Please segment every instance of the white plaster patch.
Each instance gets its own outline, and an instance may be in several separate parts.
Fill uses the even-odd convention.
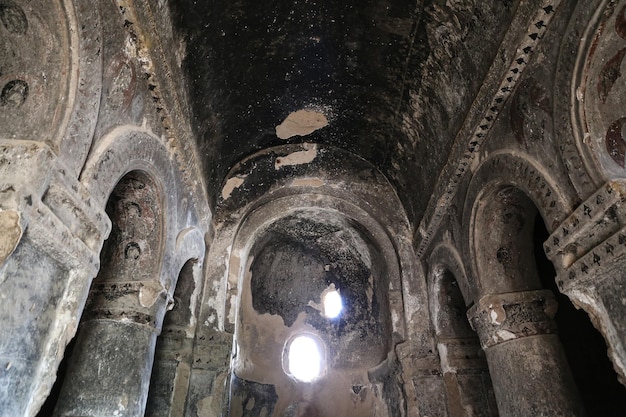
[[[236,310],[237,310],[236,306],[238,305],[237,300],[237,295],[231,295],[230,300],[231,309],[228,312],[228,319],[229,323],[233,323],[233,325],[236,321]]]
[[[450,364],[448,358],[448,352],[447,347],[446,345],[442,343],[438,343],[437,346],[441,364],[441,369],[443,373],[457,372],[456,371],[456,370],[450,366]]]
[[[506,313],[503,307],[499,305],[495,306],[492,304],[489,305],[491,323],[496,325],[500,325],[505,321],[506,317]]]
[[[288,155],[276,158],[275,165],[275,169],[279,169],[283,166],[288,166],[306,164],[312,162],[316,158],[317,154],[317,144],[303,143],[302,145],[305,150],[301,151],[294,152]]]
[[[276,126],[276,134],[279,139],[288,139],[294,136],[305,136],[310,134],[317,130],[322,128],[328,125],[328,121],[325,115],[317,111],[305,110],[300,110],[290,113],[288,116],[280,125]]]
[[[230,197],[233,191],[241,186],[244,182],[247,175],[245,176],[236,176],[228,179],[225,185],[222,190],[221,194],[223,199],[226,200]]]
[[[499,340],[506,341],[511,340],[516,338],[516,335],[513,333],[507,330],[498,330],[496,333],[496,335],[501,339]]]
[[[498,319],[498,315],[495,311],[491,310],[490,313],[490,315],[492,323],[499,324],[501,324],[496,320]]]
[[[160,283],[156,282],[151,282],[149,283],[144,283],[140,289],[139,294],[139,298],[140,304],[144,307],[148,308],[154,305],[159,296],[164,290]]]
[[[393,326],[395,329],[400,328],[400,327],[402,324],[401,319],[402,321],[402,318],[396,309],[392,309],[391,312]]]
[[[0,265],[2,265],[5,261],[13,252],[21,239],[23,231],[20,222],[20,213],[12,210],[0,210]]]

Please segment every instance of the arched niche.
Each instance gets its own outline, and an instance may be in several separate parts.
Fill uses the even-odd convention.
[[[404,335],[402,302],[396,298],[399,287],[398,256],[386,232],[365,212],[342,200],[327,196],[298,195],[273,201],[252,211],[239,228],[232,250],[229,278],[232,292],[236,289],[239,296],[236,321],[230,416],[236,416],[267,412],[280,414],[315,409],[321,415],[343,415],[370,416],[375,407],[380,408],[384,402],[383,396],[375,386],[387,375],[393,344]],[[322,342],[326,360],[322,375],[313,383],[303,383],[287,373],[283,363],[285,349],[294,336],[308,333]],[[336,318],[324,317],[322,304],[323,294],[338,289],[344,304],[343,312]]]
[[[446,394],[448,414],[453,417],[467,415],[493,417],[498,415],[492,383],[484,353],[481,348],[478,336],[471,326],[467,316],[468,307],[473,301],[467,298],[468,283],[461,259],[456,249],[448,244],[443,243],[434,248],[429,260],[428,286],[429,290],[429,306]]]
[[[201,269],[197,259],[189,259],[183,266],[178,276],[175,290],[169,302],[168,309],[164,318],[161,333],[157,339],[153,368],[145,413],[145,417],[171,417],[184,415],[185,403],[190,380],[193,350],[193,338],[197,313],[198,283]]]
[[[319,335],[324,341],[332,359],[329,367],[341,369],[368,369],[381,363],[386,357],[391,345],[391,327],[388,300],[389,283],[385,261],[373,238],[357,223],[335,211],[308,209],[293,212],[267,226],[255,240],[248,255],[250,262],[242,291],[250,291],[252,310],[240,303],[240,317],[245,327],[249,320],[256,321],[265,314],[281,319],[288,332],[296,332],[300,329],[307,329]],[[339,293],[343,304],[343,308],[338,318],[330,319],[324,315],[324,295],[333,288]],[[244,340],[249,335],[242,331],[238,340],[239,349],[244,349]],[[258,345],[258,340],[256,336],[250,342],[250,346]]]
[[[586,196],[609,179],[626,179],[626,141],[624,137],[626,117],[623,104],[625,92],[623,74],[626,40],[624,25],[626,1],[593,0],[578,3],[574,11],[566,32],[571,35],[563,39],[558,65],[559,75],[555,93],[561,100],[556,109],[564,115],[562,124],[569,122],[570,126],[565,126],[562,147],[564,154],[573,170],[570,175],[574,184],[578,185],[583,178],[592,183],[593,188],[581,187],[580,194]],[[571,149],[578,154],[572,155]]]
[[[136,170],[128,173],[118,182],[109,197],[106,207],[106,211],[112,223],[112,230],[102,249],[101,256],[101,269],[94,283],[102,283],[119,280],[122,276],[130,281],[154,280],[159,277],[161,266],[158,260],[162,259],[163,245],[163,230],[164,216],[162,202],[163,191],[146,172]]]
[[[468,314],[487,354],[501,415],[523,415],[526,411],[519,404],[538,410],[545,409],[551,414],[583,415],[583,406],[589,414],[606,414],[607,408],[596,400],[589,401],[588,385],[573,383],[594,377],[588,373],[607,368],[606,346],[596,343],[599,335],[585,313],[576,310],[567,296],[560,293],[555,281],[555,271],[544,250],[544,242],[572,210],[572,206],[559,190],[545,168],[538,165],[528,157],[499,153],[483,162],[472,179],[468,190],[464,212],[464,224],[467,229],[467,255],[472,262],[473,274],[476,282],[472,291],[474,305]],[[575,359],[581,349],[571,336],[583,333],[588,341],[587,358],[583,361]],[[609,391],[615,392],[616,376],[609,370],[601,378]],[[529,376],[535,381],[546,381],[550,386],[549,397],[533,391],[545,382],[529,384]],[[590,371],[586,363],[592,362],[602,365]],[[502,162],[509,160],[509,169],[492,169],[503,166]],[[608,402],[619,403],[614,396]],[[585,389],[581,396],[578,388]],[[514,382],[508,386],[503,381]]]
[[[164,240],[163,190],[147,172],[134,170],[124,175],[113,188],[106,205],[106,211],[112,223],[111,234],[104,244],[100,257],[101,269],[91,286],[73,349],[69,357],[67,372],[61,388],[54,415],[59,416],[87,415],[96,416],[130,416],[143,415],[146,401],[160,312],[165,306],[165,293],[160,281],[162,267]]]

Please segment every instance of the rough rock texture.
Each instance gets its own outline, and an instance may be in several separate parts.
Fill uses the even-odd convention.
[[[227,1],[157,0],[0,0],[0,417],[96,416],[367,417],[623,416],[626,412],[626,204],[626,115],[625,111],[626,1],[500,0]],[[287,351],[297,336],[309,335],[321,350],[321,375],[311,383],[297,379]],[[325,315],[322,297],[335,289],[342,298],[343,310],[336,319]]]

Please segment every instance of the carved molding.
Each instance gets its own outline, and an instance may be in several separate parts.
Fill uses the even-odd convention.
[[[576,208],[570,216],[556,228],[544,244],[545,253],[558,269],[558,283],[561,290],[566,290],[571,287],[589,284],[590,280],[596,283],[603,271],[613,268],[616,260],[626,256],[626,228],[624,224],[626,220],[626,181],[612,181],[607,183]]]
[[[471,114],[478,113],[482,115],[475,120],[468,119],[455,138],[455,144],[466,144],[462,155],[448,161],[445,171],[450,175],[442,175],[434,189],[443,191],[435,194],[431,197],[426,214],[422,220],[418,229],[417,244],[417,255],[420,259],[429,247],[432,239],[443,220],[446,216],[450,205],[457,193],[462,179],[471,171],[471,167],[494,124],[506,102],[511,96],[529,63],[535,49],[545,33],[560,3],[558,0],[551,1],[547,0],[540,3],[530,21],[525,34],[521,37],[521,41],[517,46],[516,53],[507,69],[502,75],[497,86],[491,85],[482,89],[475,100]],[[500,72],[499,67],[490,70],[490,72]]]
[[[88,268],[95,274],[99,266],[99,255],[103,242],[110,230],[110,222],[102,206],[92,198],[87,190],[68,173],[68,169],[44,143],[23,141],[5,141],[0,144],[0,171],[2,179],[0,183],[0,206],[4,210],[13,210],[21,213],[20,221],[22,229],[29,228],[29,237],[35,245],[67,264],[69,268]]]
[[[210,210],[204,202],[209,201],[204,183],[204,175],[201,171],[201,162],[195,144],[195,140],[187,116],[189,112],[186,103],[186,97],[181,96],[182,92],[177,81],[183,77],[179,68],[174,68],[169,62],[168,57],[174,55],[169,51],[164,51],[161,37],[163,29],[159,28],[154,10],[155,2],[143,0],[115,0],[124,20],[124,27],[128,33],[144,76],[148,81],[149,92],[165,133],[164,144],[171,154],[173,159],[180,168],[181,177],[186,185],[203,203],[195,206],[202,220],[210,220],[211,216]]]
[[[621,130],[626,120],[626,113],[623,109],[622,101],[626,91],[620,70],[626,54],[626,2],[605,0],[593,7],[584,3],[584,9],[578,14],[593,13],[587,21],[583,20],[587,25],[582,36],[573,72],[569,94],[569,105],[575,143],[587,173],[598,184],[607,178],[626,178],[626,140]]]
[[[549,290],[538,290],[501,294],[486,295],[467,312],[472,327],[478,332],[483,349],[524,337],[546,334],[557,333],[556,324],[553,319],[557,309],[557,304],[553,293]]]
[[[3,45],[0,49],[0,59],[2,66],[0,77],[0,139],[28,140],[45,142],[64,159],[68,174],[77,175],[87,154],[95,127],[101,91],[102,77],[102,36],[99,5],[87,0],[21,1],[8,0],[2,3],[3,16],[13,16],[0,22],[0,36],[3,40]]]

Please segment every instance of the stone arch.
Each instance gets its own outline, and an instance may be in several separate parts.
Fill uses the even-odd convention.
[[[328,232],[342,234],[351,228],[356,235],[351,238],[368,240],[377,250],[362,249],[369,252],[365,257],[371,256],[386,263],[382,271],[372,267],[371,274],[380,274],[375,280],[381,280],[385,287],[381,292],[374,287],[374,298],[387,297],[389,314],[386,319],[389,323],[389,328],[382,339],[388,339],[388,343],[401,339],[405,336],[400,280],[401,272],[397,252],[391,238],[380,224],[366,212],[353,204],[339,198],[322,195],[300,194],[281,198],[256,207],[242,221],[233,244],[229,268],[229,291],[238,293],[239,304],[227,307],[235,310],[237,315],[235,334],[237,342],[237,359],[233,364],[235,375],[244,376],[246,380],[233,377],[231,394],[239,395],[240,390],[256,392],[258,407],[263,406],[257,399],[270,397],[278,399],[274,406],[280,410],[284,410],[298,400],[298,392],[303,388],[297,388],[295,392],[287,392],[284,387],[291,384],[280,370],[271,378],[259,377],[254,368],[248,368],[246,364],[253,362],[245,334],[251,327],[250,320],[246,320],[242,311],[254,305],[252,280],[263,265],[254,262],[263,257],[265,248],[281,253],[293,247],[285,248],[283,243],[274,238],[272,234],[289,228],[290,222],[301,223],[308,230],[310,219],[316,215],[327,226],[335,230]],[[288,319],[282,319],[276,313],[267,311],[264,315],[268,326],[276,326],[282,329],[275,338],[288,340],[290,336],[300,331],[315,331],[324,338],[325,334],[316,327],[316,314],[305,313],[307,324],[302,322],[302,312]],[[393,357],[391,345],[387,345],[382,352],[364,355],[368,357],[376,356],[367,367],[389,367],[389,357]],[[353,368],[352,372],[360,375],[353,384],[365,390],[359,395],[364,396],[373,389],[368,385],[366,375],[347,358],[342,367]],[[333,273],[333,260],[326,264],[326,273]],[[324,263],[314,262],[323,275]],[[265,365],[276,367],[280,360],[270,361]],[[314,395],[318,399],[325,396],[327,392]],[[355,348],[360,351],[368,344],[362,344]],[[286,240],[291,240],[287,231]],[[372,345],[372,351],[379,351]],[[336,384],[329,384],[337,390]],[[266,389],[277,390],[268,393]],[[335,348],[326,340],[331,349]],[[339,288],[349,292],[349,288]],[[337,286],[341,287],[342,283],[338,281]],[[277,242],[281,244],[272,249]],[[321,300],[310,300],[316,303]],[[333,372],[344,372],[339,369]]]
[[[478,285],[475,291],[475,302],[468,314],[472,325],[477,331],[487,358],[500,414],[507,416],[519,416],[537,413],[561,415],[583,416],[584,412],[563,348],[556,334],[557,328],[554,320],[557,304],[552,291],[543,289],[535,263],[533,234],[537,210],[532,200],[520,189],[505,182],[489,184],[472,204],[470,252]],[[548,393],[537,385],[533,385],[530,381],[551,381],[552,390]]]
[[[121,126],[100,140],[88,159],[80,179],[95,203],[107,207],[107,212],[112,224],[112,231],[101,252],[101,268],[91,287],[82,321],[90,320],[89,326],[80,327],[55,414],[61,416],[84,412],[92,408],[103,414],[138,415],[144,412],[157,335],[163,319],[169,290],[173,291],[177,280],[168,273],[180,260],[175,257],[188,256],[188,252],[204,247],[204,241],[197,243],[197,234],[191,231],[180,236],[177,254],[175,237],[177,201],[175,177],[168,153],[159,140],[147,132],[131,126]],[[103,363],[115,371],[108,375],[99,375],[97,385],[93,381],[93,367]],[[119,375],[130,381],[131,387],[117,380]],[[118,351],[125,351],[125,358],[118,357]],[[108,395],[101,391],[101,387],[108,387]],[[75,401],[79,393],[82,399],[79,404]],[[106,339],[111,343],[97,343]]]
[[[468,275],[474,277],[475,281],[469,291],[471,299],[475,302],[480,296],[479,291],[483,287],[476,256],[476,242],[477,236],[483,229],[477,226],[476,216],[478,206],[488,200],[487,196],[502,190],[516,190],[511,197],[518,197],[519,202],[524,205],[519,213],[523,215],[525,209],[537,210],[544,220],[548,230],[555,230],[571,212],[574,205],[572,198],[565,193],[549,175],[547,170],[527,155],[522,156],[506,152],[498,152],[490,155],[477,169],[470,182],[465,198],[463,213],[464,234],[467,238],[462,241],[463,251],[471,261],[468,271]],[[531,234],[532,230],[526,229],[526,234]]]
[[[99,141],[96,147],[90,151],[90,155],[80,176],[80,181],[89,192],[93,200],[101,205],[105,206],[114,187],[123,176],[132,171],[141,171],[153,179],[160,195],[163,213],[165,213],[163,231],[164,259],[163,275],[159,278],[161,283],[166,286],[171,278],[168,274],[174,259],[177,231],[178,183],[176,178],[171,155],[161,141],[150,133],[136,126],[120,126],[113,130]]]
[[[484,167],[497,167],[486,160],[471,181],[464,208],[464,223],[467,230],[467,255],[472,261],[472,275],[476,277],[476,286],[473,290],[475,304],[469,313],[473,327],[478,331],[483,349],[487,352],[490,368],[496,370],[492,375],[501,414],[513,412],[509,406],[524,400],[504,391],[501,382],[504,361],[511,363],[511,356],[522,364],[527,354],[540,346],[544,361],[548,358],[552,361],[550,365],[542,368],[547,375],[534,377],[552,380],[551,372],[560,375],[560,386],[553,385],[560,398],[542,399],[530,391],[525,397],[535,399],[534,407],[555,407],[551,413],[556,413],[560,406],[575,416],[582,412],[582,398],[590,398],[586,390],[583,397],[578,392],[565,357],[577,353],[571,343],[563,347],[557,335],[557,325],[572,327],[568,320],[576,320],[577,331],[589,331],[589,337],[595,337],[596,331],[584,314],[574,316],[572,302],[577,305],[576,295],[560,289],[555,281],[555,272],[547,258],[542,244],[549,234],[557,229],[571,212],[574,205],[562,195],[547,175],[538,173],[546,172],[531,161],[522,169],[523,163],[511,164],[511,170],[502,169],[481,175]],[[525,370],[512,367],[506,371],[519,377]],[[586,371],[575,362],[575,369],[578,380]],[[545,234],[537,241],[538,225],[545,226]],[[594,408],[593,412],[600,412],[596,404],[586,399],[585,406]],[[557,315],[557,299],[562,306],[563,314]],[[594,349],[594,354],[603,355],[602,347]],[[546,276],[546,261],[552,271]],[[539,260],[545,264],[539,268]],[[518,389],[511,385],[510,390]]]
[[[429,306],[447,399],[448,411],[451,416],[465,416],[469,409],[483,416],[497,416],[497,408],[489,371],[476,332],[472,329],[467,317],[468,306],[474,301],[469,298],[469,283],[458,251],[451,244],[441,243],[433,251],[428,261],[429,269],[428,274]]]
[[[439,274],[444,269],[450,272],[458,283],[461,294],[466,305],[470,305],[473,301],[471,297],[470,289],[473,285],[471,278],[467,274],[459,251],[451,245],[446,243],[443,243],[436,246],[433,250],[429,258],[428,264],[432,274]],[[429,294],[433,294],[429,287]],[[429,281],[434,284],[434,279]]]
[[[555,80],[555,129],[560,135],[557,140],[571,181],[580,195],[586,197],[611,178],[626,178],[625,162],[626,142],[622,134],[625,114],[623,110],[622,101],[625,92],[621,68],[624,61],[626,43],[622,20],[626,3],[602,0],[577,3],[570,18],[560,49]]]
[[[162,189],[150,175],[141,170],[131,170],[123,175],[110,193],[106,206],[106,211],[112,223],[112,230],[101,251],[101,268],[91,287],[72,352],[68,362],[67,374],[63,382],[54,415],[62,416],[86,413],[93,415],[143,415],[154,352],[155,340],[166,299],[160,277],[163,273],[165,214],[163,210]]]
[[[536,250],[544,253],[541,243],[535,242],[536,216],[544,220],[547,229],[553,231],[571,211],[572,206],[541,168],[532,162],[505,154],[499,154],[490,158],[482,164],[471,181],[464,208],[464,223],[467,230],[467,253],[472,262],[472,273],[476,278],[476,286],[473,290],[474,305],[468,314],[480,337],[481,344],[486,353],[492,375],[500,413],[507,415],[525,415],[531,410],[549,410],[550,414],[582,415],[583,408],[557,332],[555,317],[557,305],[554,293],[543,284],[536,263]],[[530,375],[537,380],[555,380],[550,396],[534,392],[525,381]],[[528,373],[527,368],[532,365],[528,362],[534,351],[538,354],[541,371]],[[509,169],[495,169],[500,164],[508,159]],[[530,409],[520,408],[518,404],[525,404]]]

